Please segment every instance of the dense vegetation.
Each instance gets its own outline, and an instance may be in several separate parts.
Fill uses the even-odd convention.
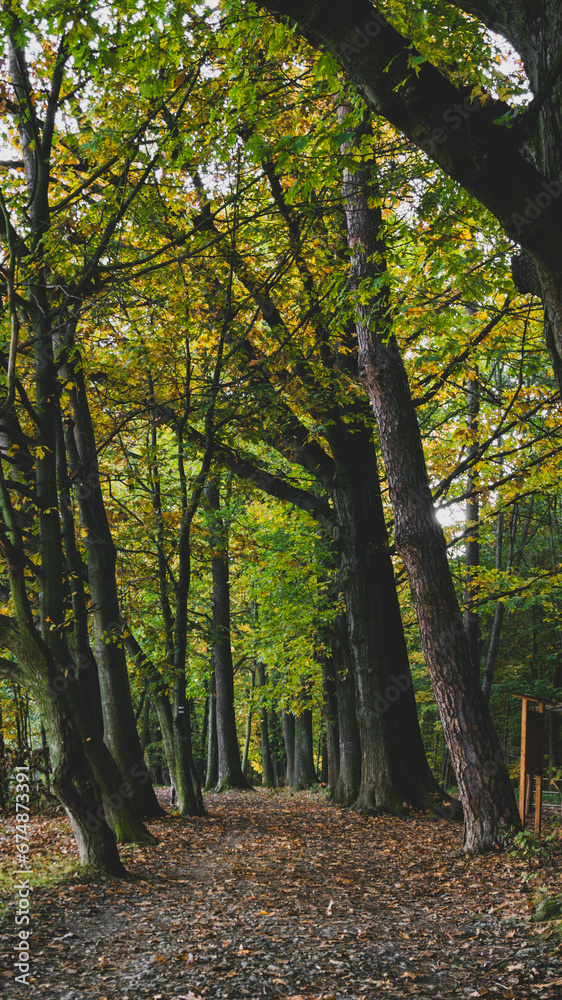
[[[465,815],[465,849],[476,852],[497,846],[518,822],[512,786],[519,754],[517,693],[558,701],[562,691],[559,324],[557,160],[548,131],[558,85],[553,62],[532,73],[518,36],[471,5],[387,3],[377,21],[370,4],[325,4],[325,21],[308,22],[308,3],[260,5],[296,17],[312,46],[290,25],[249,4],[115,3],[7,5],[3,8],[2,126],[0,215],[4,400],[0,408],[1,696],[0,796],[7,802],[12,765],[29,758],[67,810],[84,860],[121,873],[115,841],[153,839],[142,821],[161,813],[149,779],[171,776],[182,815],[202,813],[201,788],[248,787],[253,782],[327,785],[334,801],[363,812],[419,809],[457,815],[456,780]],[[560,775],[560,716],[549,718],[548,767]],[[502,173],[490,180],[490,157],[502,148]]]

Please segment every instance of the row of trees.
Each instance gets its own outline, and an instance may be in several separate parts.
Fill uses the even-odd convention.
[[[142,821],[160,814],[142,752],[131,695],[130,666],[156,708],[168,765],[183,814],[202,812],[201,776],[194,758],[190,711],[197,675],[205,685],[209,746],[208,785],[246,787],[234,709],[234,668],[249,660],[260,688],[268,673],[299,782],[310,779],[310,691],[323,680],[330,784],[336,800],[359,809],[449,808],[427,764],[408,654],[425,662],[457,778],[469,852],[494,848],[519,821],[514,796],[488,706],[507,596],[521,593],[557,607],[557,388],[545,365],[537,309],[516,295],[507,268],[510,246],[492,218],[433,166],[425,138],[418,151],[391,126],[410,134],[410,90],[445,85],[437,70],[370,7],[326,5],[326,21],[307,22],[307,4],[291,13],[347,67],[367,101],[342,77],[332,57],[312,53],[295,35],[249,8],[158,5],[148,13],[118,1],[103,13],[87,3],[78,12],[46,3],[32,14],[10,6],[2,15],[6,47],[2,215],[6,397],[1,409],[0,541],[4,558],[3,676],[28,690],[41,715],[51,753],[54,788],[74,827],[82,858],[114,872],[122,871],[114,840],[152,839]],[[521,81],[497,73],[494,48],[475,21],[461,18],[458,38],[436,37],[438,62],[469,52],[464,64],[467,111],[481,147],[510,122],[492,123],[483,82],[518,95]],[[526,244],[539,270],[548,307],[547,343],[556,343],[552,272],[534,244],[551,213],[541,213]],[[274,564],[260,549],[275,553],[280,503],[300,510],[294,538]],[[538,531],[537,512],[549,510],[550,563],[540,566],[526,556]],[[449,549],[433,506],[468,504]],[[519,153],[503,186],[485,206],[500,206],[518,169],[526,181],[539,170]],[[474,140],[467,126],[452,126],[446,155]],[[245,628],[233,631],[232,600],[240,575]],[[233,512],[243,489],[246,542],[232,532]],[[360,60],[348,52],[360,16],[365,17]],[[384,56],[387,107],[373,83]],[[414,20],[415,36],[429,46],[433,29]],[[262,493],[268,500],[254,526],[248,516]],[[482,621],[495,604],[488,649]],[[406,624],[416,612],[422,649]],[[396,25],[409,26],[407,12],[395,4]],[[546,93],[529,120],[542,121]],[[211,652],[211,673],[194,670]]]

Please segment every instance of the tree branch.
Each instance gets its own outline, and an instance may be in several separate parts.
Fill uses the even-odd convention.
[[[500,120],[514,111],[509,105],[491,98],[483,103],[472,96],[471,88],[458,88],[418,53],[412,43],[393,28],[368,0],[331,0],[321,3],[316,0],[269,0],[258,4],[279,18],[296,22],[301,32],[314,46],[326,49],[334,56],[374,111],[388,120],[422,150],[451,177],[490,210],[510,237],[524,246],[533,257],[548,268],[562,270],[562,245],[559,235],[562,224],[562,202],[552,193],[548,211],[532,211],[533,219],[526,215],[530,202],[550,194],[547,179],[519,151],[517,134]]]

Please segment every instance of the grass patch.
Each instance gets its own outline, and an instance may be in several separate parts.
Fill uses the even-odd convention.
[[[34,889],[46,887],[55,883],[72,878],[81,878],[88,875],[88,869],[75,858],[70,858],[62,860],[51,860],[40,857],[32,859],[32,869],[24,874],[15,875],[14,870],[0,872],[0,896],[4,903],[8,899],[15,897],[16,885],[21,878],[29,879],[29,886]]]

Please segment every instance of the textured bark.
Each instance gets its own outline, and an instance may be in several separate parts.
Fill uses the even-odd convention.
[[[251,766],[249,763],[249,755],[252,732],[253,708],[253,694],[255,686],[256,674],[255,668],[250,667],[250,675],[251,677],[246,716],[245,734],[244,743],[241,766],[243,774],[250,783],[252,777],[250,776]]]
[[[286,772],[285,777],[286,783],[289,787],[293,786],[295,767],[295,715],[282,708],[282,726],[286,757]]]
[[[116,555],[101,489],[96,444],[83,375],[72,339],[68,337],[65,345],[66,359],[62,367],[64,376],[73,387],[69,395],[73,418],[67,432],[67,448],[76,486],[76,494],[83,526],[86,532],[86,546],[89,588],[92,602],[95,633],[95,645],[104,724],[104,739],[123,773],[133,783],[133,803],[140,816],[157,817],[164,814],[156,798],[144,760],[134,717],[123,640],[123,622],[120,609],[115,570]]]
[[[75,723],[68,701],[68,682],[63,671],[58,669],[50,652],[33,625],[23,588],[23,565],[9,559],[9,566],[12,578],[15,612],[21,621],[0,617],[0,635],[2,643],[16,656],[24,683],[38,708],[47,738],[52,771],[52,790],[64,808],[77,844],[81,861],[105,873],[123,877],[126,873],[119,857],[115,836],[107,822],[100,792],[84,750],[83,739]]]
[[[228,559],[228,528],[220,513],[221,509],[219,490],[216,480],[212,479],[207,482],[205,490],[212,519],[211,535],[213,592],[212,603],[213,662],[216,688],[216,708],[218,751],[218,777],[216,790],[221,791],[232,787],[246,789],[250,787],[242,772],[234,707],[234,686],[233,665],[230,638],[230,589]]]
[[[205,815],[199,777],[195,765],[192,752],[192,743],[189,702],[186,692],[186,684],[184,676],[175,678],[173,689],[174,694],[173,709],[173,737],[175,772],[175,785],[178,797],[178,806],[181,815]]]
[[[209,682],[209,713],[207,747],[207,757],[205,779],[205,790],[208,791],[212,789],[216,786],[218,779],[218,751],[217,732],[216,703],[215,682],[214,673],[212,673]]]
[[[379,810],[402,811],[404,803],[419,808],[432,807],[439,791],[427,762],[420,731],[382,501],[376,454],[370,430],[360,425],[353,426],[353,434],[335,419],[326,431],[335,465],[332,493],[337,519],[337,542],[340,571],[339,577],[346,604],[349,639],[355,682],[356,709],[361,749],[361,784],[355,809],[365,812]]]
[[[447,558],[445,538],[434,512],[419,428],[405,370],[395,338],[391,332],[388,310],[388,288],[379,282],[367,305],[356,302],[360,376],[373,406],[395,520],[395,545],[407,571],[420,631],[422,646],[458,783],[465,818],[464,849],[473,853],[504,845],[508,828],[520,826],[515,798],[492,721],[473,666]],[[369,186],[364,172],[346,175],[345,188],[349,243],[353,253],[353,282],[356,287],[364,278],[381,278],[386,271],[380,209],[368,207]]]
[[[185,693],[185,683],[178,682],[174,686],[174,708],[171,704],[156,666],[144,653],[128,627],[124,632],[123,639],[126,649],[154,689],[153,699],[158,715],[166,760],[172,784],[176,791],[179,815],[204,815],[204,810],[199,781],[192,755],[192,746],[189,719],[189,707]]]
[[[260,737],[263,777],[262,782],[265,787],[275,787],[276,783],[274,774],[272,756],[269,735],[268,712],[262,697],[260,708]],[[258,688],[262,689],[265,685],[265,666],[262,662],[258,661],[256,668]]]
[[[325,732],[326,767],[322,769],[322,779],[327,783],[330,793],[333,799],[339,776],[339,733],[337,687],[336,672],[337,668],[335,659],[333,655],[325,657],[322,665],[323,679],[323,712]]]
[[[317,783],[318,779],[314,763],[312,716],[312,710],[304,708],[295,718],[294,759],[294,769],[292,787],[298,791]]]
[[[89,629],[89,617],[83,577],[83,561],[77,545],[71,494],[72,488],[68,470],[63,428],[61,414],[56,413],[56,461],[66,573],[71,593],[73,620],[72,634],[68,636],[73,660],[77,667],[75,675],[82,697],[82,702],[91,720],[92,726],[103,735],[103,715],[97,663],[90,644]]]
[[[157,840],[143,824],[132,803],[133,791],[133,783],[123,775],[93,722],[91,714],[84,700],[83,691],[77,683],[70,682],[67,691],[67,700],[77,727],[90,766],[101,793],[105,815],[114,833],[118,843],[142,843],[156,844]]]
[[[476,573],[480,564],[479,525],[479,496],[477,490],[477,477],[473,468],[469,467],[466,488],[467,499],[465,505],[465,530],[467,534],[465,552],[465,594],[464,625],[475,672],[479,677],[480,671],[480,637],[479,618],[476,605],[478,594],[478,588],[475,582]],[[472,462],[478,454],[478,442],[477,438],[480,401],[480,388],[477,378],[469,378],[467,386],[467,428],[469,441],[467,451],[467,461]]]
[[[355,684],[353,673],[346,616],[341,614],[336,618],[333,655],[337,665],[337,696],[339,747],[339,769],[338,778],[333,797],[334,804],[348,807],[357,800],[361,784],[361,745],[356,713]]]

